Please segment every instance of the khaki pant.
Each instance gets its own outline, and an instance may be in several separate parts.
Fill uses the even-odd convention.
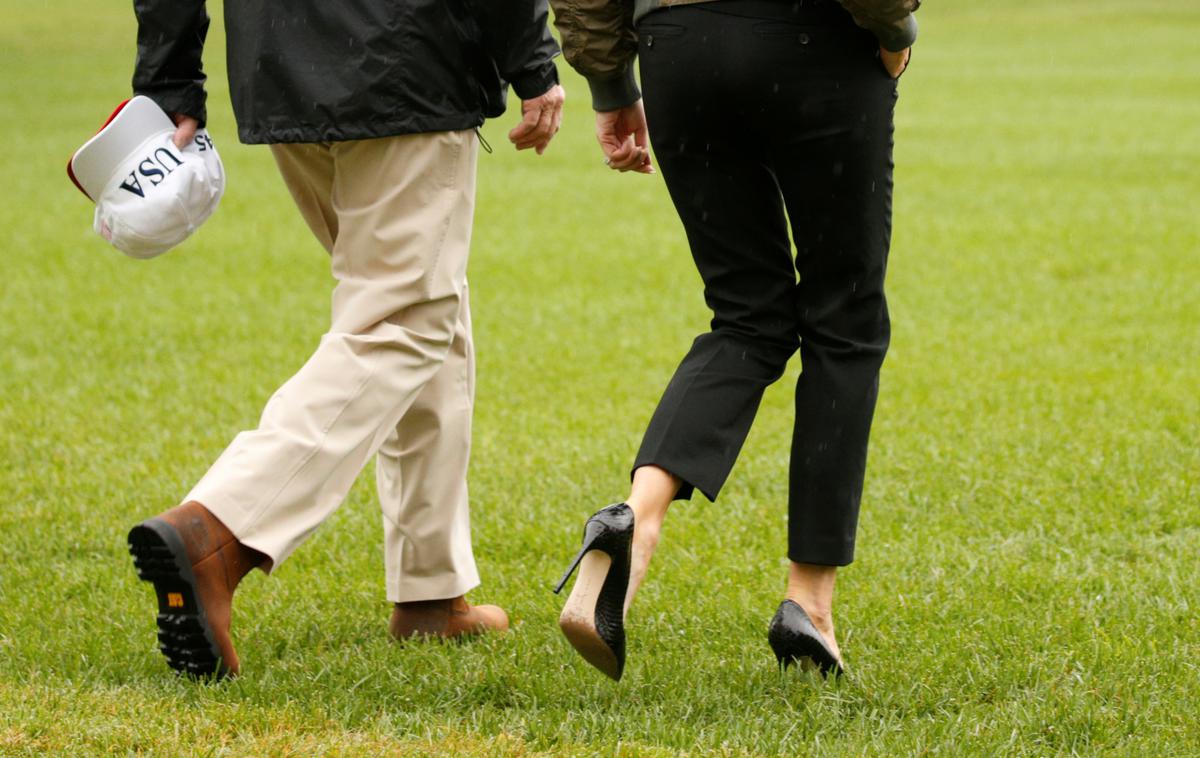
[[[334,279],[331,327],[307,363],[270,398],[256,430],[240,433],[186,498],[204,504],[245,544],[269,555],[277,566],[337,508],[370,456],[376,456],[378,494],[383,513],[388,600],[395,602],[459,596],[480,583],[471,548],[466,475],[469,454],[474,374],[466,273],[473,210],[477,142],[473,131],[462,131],[347,142],[271,146],[280,170],[308,225],[330,254]]]

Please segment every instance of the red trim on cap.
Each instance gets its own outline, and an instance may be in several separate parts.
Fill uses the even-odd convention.
[[[131,98],[129,98],[119,104],[104,123],[96,132],[97,134],[110,124],[124,107],[129,103]]]
[[[67,173],[70,179],[79,190],[90,200],[95,201],[95,199],[90,196],[82,186],[74,174],[72,163],[73,163],[73,155],[71,160],[69,159],[66,167],[67,169]]]
[[[67,168],[67,173],[70,179],[81,192],[95,203],[95,199],[90,196],[82,186],[74,174],[72,163],[74,158],[74,153],[68,161]],[[101,126],[94,134],[98,134],[108,126],[124,108],[131,99],[127,99],[121,102]]]

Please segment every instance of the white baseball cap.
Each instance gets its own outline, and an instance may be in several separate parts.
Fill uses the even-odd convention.
[[[125,254],[137,258],[154,258],[182,242],[214,212],[224,192],[225,173],[214,144],[205,129],[198,130],[192,142],[181,150],[172,141],[176,126],[154,101],[144,96],[136,96],[120,105],[99,132],[75,152],[67,167],[69,177],[82,192],[95,202],[94,230]]]

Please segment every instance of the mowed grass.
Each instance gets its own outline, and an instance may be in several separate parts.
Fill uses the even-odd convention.
[[[931,1],[921,12],[922,38],[899,100],[895,234],[889,281],[894,330],[873,437],[857,562],[840,575],[836,622],[852,675],[837,684],[775,670],[764,631],[783,589],[787,450],[796,364],[770,393],[722,499],[677,507],[629,624],[629,667],[618,685],[586,666],[558,634],[552,583],[576,547],[585,516],[624,495],[629,461],[668,375],[708,319],[682,233],[659,178],[607,173],[593,142],[585,85],[562,65],[570,100],[564,130],[544,158],[513,152],[504,139],[512,114],[486,128],[496,154],[481,155],[479,205],[470,275],[480,368],[472,478],[474,539],[484,583],[471,597],[504,605],[517,623],[510,635],[458,645],[395,645],[387,639],[380,522],[368,474],[319,533],[270,579],[252,575],[237,593],[234,634],[245,666],[241,680],[207,687],[173,677],[155,650],[152,593],[136,579],[123,542],[130,525],[173,504],[311,351],[328,320],[328,262],[294,210],[266,149],[238,146],[228,103],[218,5],[209,47],[211,123],[231,180],[220,212],[184,247],[152,263],[124,259],[90,232],[90,207],[63,175],[64,160],[126,93],[135,49],[129,8],[67,0],[32,4],[0,0],[0,129],[4,195],[0,218],[0,753],[316,754],[1173,755],[1200,755],[1200,114],[1200,7],[1190,0]]]

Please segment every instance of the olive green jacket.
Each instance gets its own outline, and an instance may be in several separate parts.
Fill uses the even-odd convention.
[[[587,79],[592,95],[594,109],[600,111],[615,110],[635,102],[640,96],[634,74],[633,63],[637,49],[636,22],[648,13],[661,7],[711,1],[707,0],[549,0],[555,12],[555,24],[561,35],[563,52],[569,63]],[[917,37],[917,22],[912,14],[920,6],[920,0],[838,0],[859,25],[873,32],[886,50],[899,51],[911,45]]]

